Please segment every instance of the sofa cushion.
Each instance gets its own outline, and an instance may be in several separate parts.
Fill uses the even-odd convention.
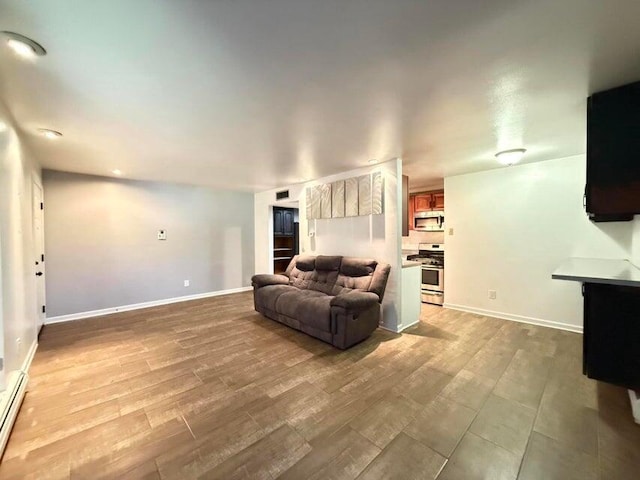
[[[330,331],[330,323],[331,315],[330,310],[331,306],[330,304],[333,297],[314,290],[300,290],[296,289],[296,291],[288,291],[279,296],[276,302],[276,311],[280,314],[295,318],[302,323],[323,331]]]
[[[340,256],[328,256],[320,255],[316,257],[315,265],[315,269],[321,271],[338,271],[340,268],[342,257]]]
[[[340,269],[340,273],[346,276],[353,277],[372,276],[378,262],[372,259],[367,259],[351,257],[343,257]]]
[[[306,272],[314,271],[316,262],[316,257],[310,256],[299,256],[295,258],[295,267],[300,270]]]
[[[299,291],[297,288],[289,285],[267,285],[255,290],[256,302],[269,310],[276,311],[276,302],[281,295],[286,292],[295,292]]]

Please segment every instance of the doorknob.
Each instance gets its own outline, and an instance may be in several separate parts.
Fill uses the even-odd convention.
[[[36,272],[36,274],[34,275],[38,276],[42,276],[43,274],[43,272]]]

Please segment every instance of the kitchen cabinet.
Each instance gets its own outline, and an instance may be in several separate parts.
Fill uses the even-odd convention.
[[[637,158],[637,153],[640,149],[640,81],[632,84],[593,94],[587,101],[587,159],[585,197],[586,210],[591,221],[631,221],[634,214],[640,213],[640,163]]]
[[[583,339],[583,373],[590,378],[614,384],[635,390],[640,389],[640,323],[638,313],[640,309],[640,270],[627,260],[618,260],[591,258],[569,258],[552,273],[553,279],[581,282],[584,308],[583,317],[584,326]]]
[[[433,209],[436,210],[444,210],[444,191],[440,192],[436,192],[432,194],[433,204]]]
[[[640,309],[640,288],[634,287],[593,283],[585,283],[583,287],[584,303],[583,368],[583,373],[590,378],[634,389],[640,388],[640,323],[638,316]]]
[[[417,194],[413,196],[414,200],[414,212],[431,211],[432,209],[432,198],[431,194]]]
[[[274,208],[273,212],[274,216],[274,235],[289,236],[294,236],[294,209],[275,207]]]
[[[444,210],[444,190],[438,191],[417,193],[413,195],[414,212],[421,212],[439,210]]]
[[[278,274],[284,272],[289,264],[294,255],[298,254],[298,225],[295,221],[295,217],[296,209],[290,208],[274,207],[273,212],[273,261],[274,273]]]

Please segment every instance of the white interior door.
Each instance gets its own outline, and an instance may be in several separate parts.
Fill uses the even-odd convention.
[[[45,292],[45,267],[44,244],[44,234],[43,227],[44,223],[43,206],[43,196],[42,187],[34,181],[33,186],[33,225],[34,247],[33,257],[34,261],[34,272],[36,280],[36,295],[37,301],[35,306],[36,310],[36,331],[39,333],[44,323],[46,315],[45,310],[46,299]]]

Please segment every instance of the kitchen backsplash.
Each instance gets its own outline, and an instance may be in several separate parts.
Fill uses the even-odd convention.
[[[402,237],[402,250],[418,250],[418,244],[423,243],[444,243],[444,232],[422,232],[413,230],[409,230],[409,237]]]

